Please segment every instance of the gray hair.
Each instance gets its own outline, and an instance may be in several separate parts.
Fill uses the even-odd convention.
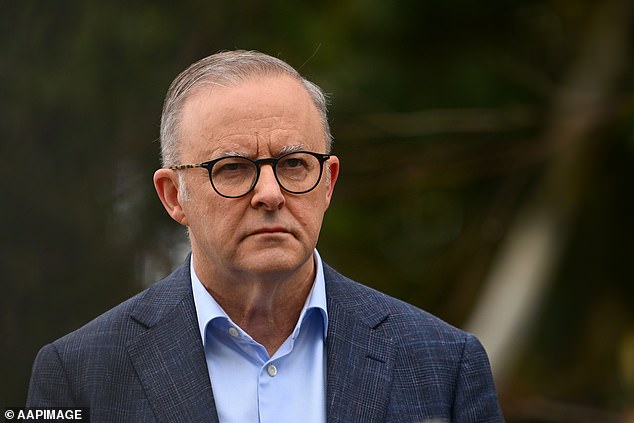
[[[160,138],[162,163],[165,167],[178,164],[179,157],[178,138],[179,126],[181,122],[183,106],[188,97],[195,89],[205,85],[235,86],[255,77],[285,75],[292,77],[302,84],[307,91],[320,116],[326,142],[326,153],[330,152],[333,141],[328,122],[327,113],[327,99],[320,87],[304,78],[292,67],[280,59],[255,51],[236,50],[217,53],[206,57],[194,63],[176,77],[168,89],[162,111],[160,131]]]

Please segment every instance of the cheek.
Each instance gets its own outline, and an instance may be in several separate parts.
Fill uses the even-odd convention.
[[[235,204],[230,200],[225,200],[214,204],[209,204],[202,210],[204,222],[202,223],[207,226],[207,230],[213,233],[222,234],[222,236],[227,236],[227,233],[234,233],[242,219],[240,211],[241,209],[239,205]]]
[[[325,206],[323,203],[323,199],[320,203],[316,198],[311,201],[307,201],[294,209],[293,213],[295,217],[307,233],[312,237],[317,236],[320,230],[325,210]]]
[[[188,201],[183,205],[183,209],[187,217],[188,225],[192,231],[200,235],[206,234],[206,237],[212,237],[223,232],[227,226],[231,226],[231,218],[235,213],[235,209],[224,202],[212,197],[214,195],[206,193],[203,196],[198,193],[191,193]],[[234,213],[231,213],[232,209]]]

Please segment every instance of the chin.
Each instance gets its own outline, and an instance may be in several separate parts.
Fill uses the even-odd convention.
[[[243,263],[243,268],[248,272],[261,275],[266,277],[267,275],[271,277],[279,276],[289,272],[294,272],[306,263],[306,259],[301,255],[297,249],[292,250],[280,249],[268,249],[257,252],[252,252]]]

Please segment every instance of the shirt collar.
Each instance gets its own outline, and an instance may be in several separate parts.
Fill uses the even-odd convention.
[[[193,264],[193,253],[190,260],[190,269],[193,295],[201,338],[204,346],[206,341],[206,328],[208,323],[217,318],[223,318],[230,321],[230,318],[222,308],[208,292],[196,274]],[[315,248],[313,256],[316,267],[316,273],[312,288],[308,296],[305,304],[300,314],[294,334],[298,332],[305,317],[308,310],[314,309],[320,312],[323,319],[324,340],[326,338],[328,322],[325,282],[324,276],[322,259]]]

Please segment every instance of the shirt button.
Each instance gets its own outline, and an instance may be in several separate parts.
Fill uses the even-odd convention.
[[[229,334],[234,337],[238,337],[239,335],[239,331],[234,327],[230,327],[229,330]]]
[[[274,377],[276,376],[278,371],[275,365],[271,364],[267,367],[267,372],[270,377]]]

